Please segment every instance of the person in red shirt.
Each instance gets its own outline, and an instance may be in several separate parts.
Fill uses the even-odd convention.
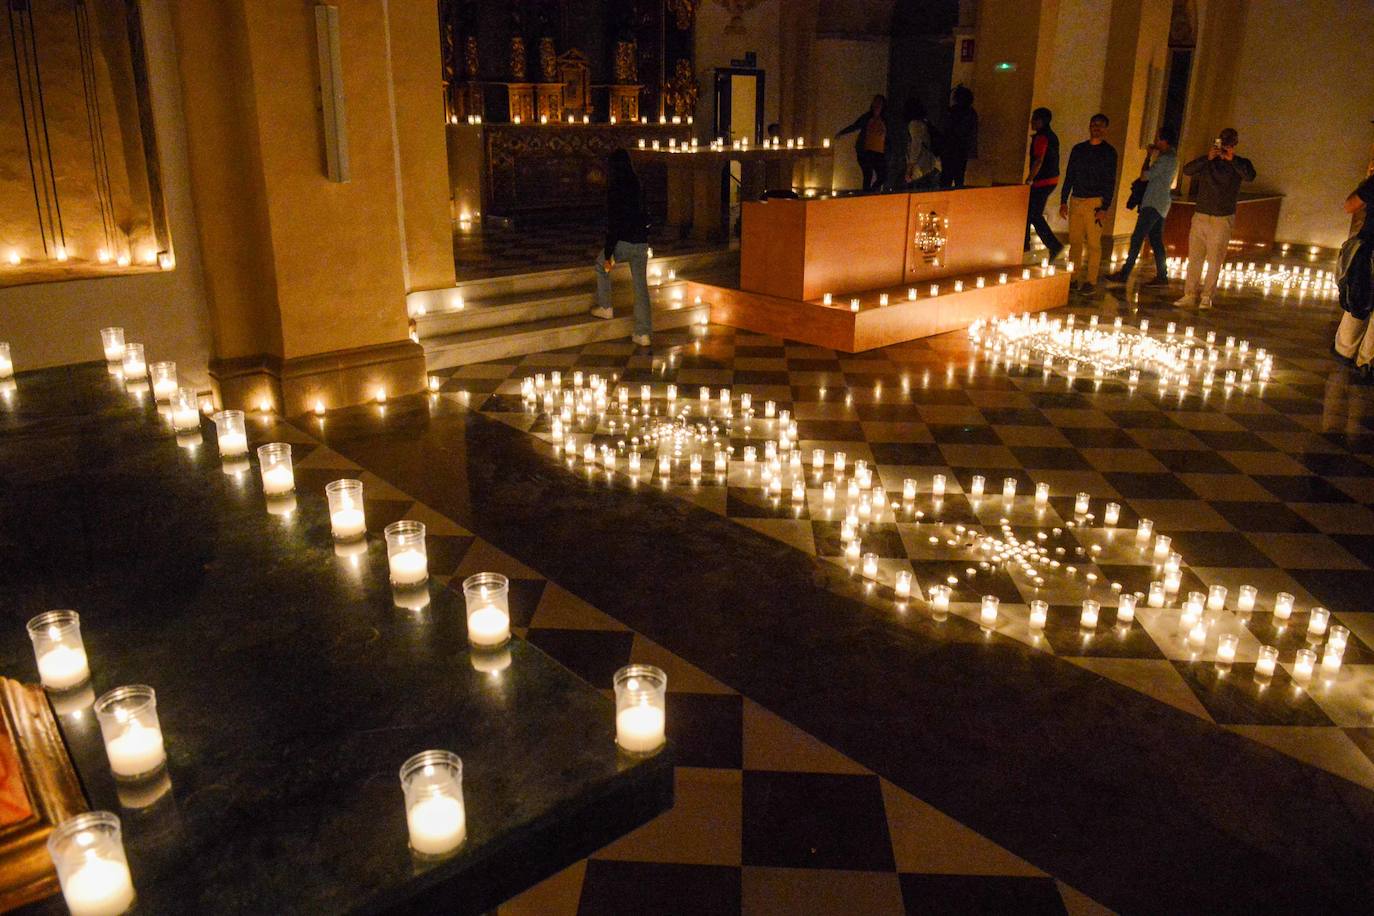
[[[1057,136],[1051,129],[1052,113],[1048,108],[1038,107],[1032,112],[1031,125],[1034,132],[1031,138],[1027,182],[1030,186],[1029,204],[1025,236],[1024,250],[1030,251],[1030,235],[1032,228],[1050,252],[1049,258],[1052,262],[1062,251],[1063,245],[1054,234],[1044,215],[1045,207],[1059,181],[1059,142]]]

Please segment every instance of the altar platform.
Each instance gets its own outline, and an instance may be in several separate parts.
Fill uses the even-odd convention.
[[[310,459],[319,443],[273,414],[256,414],[248,420],[249,443],[292,442],[296,495],[268,510],[255,466],[227,474],[207,419],[199,436],[178,439],[150,402],[132,397],[102,364],[21,373],[0,410],[0,541],[8,545],[0,576],[10,624],[0,633],[0,671],[32,681],[38,678],[23,620],[54,607],[79,610],[93,681],[73,695],[54,695],[54,713],[90,808],[119,814],[140,913],[484,912],[672,807],[673,754],[631,759],[616,751],[613,703],[602,694],[611,683],[588,684],[517,635],[504,652],[478,656],[468,647],[462,594],[445,583],[462,575],[474,536],[425,507],[431,578],[422,601],[398,607],[389,584],[381,526],[418,510],[379,481],[367,480],[369,537],[359,553],[335,554],[323,486],[350,473]],[[431,748],[451,749],[463,759],[467,838],[453,856],[425,861],[410,852],[399,767],[412,753]],[[91,704],[95,696],[121,684],[153,685],[168,757],[165,777],[135,786],[114,782]],[[375,405],[330,413],[329,429],[346,429],[380,410]],[[428,398],[388,402],[390,418],[428,417]],[[514,623],[528,623],[534,598],[514,587],[509,603]],[[28,907],[27,913],[67,912],[58,895]]]

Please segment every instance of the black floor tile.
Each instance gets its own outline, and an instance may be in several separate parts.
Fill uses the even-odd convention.
[[[1175,661],[1174,665],[1215,721],[1224,725],[1262,725],[1327,726],[1332,724],[1330,720],[1302,689],[1294,684],[1281,667],[1267,684],[1254,680],[1254,664],[1236,664],[1227,672],[1220,672],[1211,661],[1185,662]]]
[[[740,695],[684,693],[671,692],[672,681],[667,701],[666,736],[673,746],[676,764],[680,766],[738,769],[742,766],[742,720],[743,702]]]
[[[1037,916],[1061,916],[1067,912],[1056,884],[1052,878],[972,875],[919,874],[901,874],[899,878],[907,916],[951,916],[1007,914],[1033,914]]]
[[[1280,502],[1242,501],[1215,501],[1209,505],[1238,530],[1259,533],[1304,533],[1316,530],[1307,520]]]
[[[597,689],[612,688],[615,672],[629,662],[634,633],[626,631],[610,631],[536,628],[529,631],[527,640],[542,650]]]
[[[1189,531],[1176,531],[1172,537],[1172,548],[1181,554],[1189,566],[1204,567],[1269,568],[1276,565],[1272,560],[1254,546],[1243,534],[1235,532]]]
[[[577,916],[644,916],[649,913],[667,916],[737,916],[741,910],[741,870],[735,867],[641,862],[593,859],[588,861]]]
[[[1309,475],[1253,475],[1254,479],[1267,490],[1282,500],[1292,503],[1348,503],[1353,501],[1350,496],[1321,477]]]
[[[743,865],[892,871],[894,866],[885,808],[877,776],[779,772],[745,771],[743,787]]]

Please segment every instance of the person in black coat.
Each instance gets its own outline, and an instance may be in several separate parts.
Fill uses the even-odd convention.
[[[597,305],[591,310],[594,316],[608,319],[612,317],[610,271],[618,261],[629,265],[634,291],[634,331],[632,339],[639,346],[651,345],[652,318],[647,279],[649,221],[640,184],[627,150],[617,149],[608,157],[607,230],[602,253],[596,265]]]
[[[978,117],[973,105],[973,93],[961,83],[952,90],[951,105],[947,113],[944,134],[936,145],[935,152],[941,159],[941,185],[945,188],[960,188],[964,186],[967,161],[977,158]]]

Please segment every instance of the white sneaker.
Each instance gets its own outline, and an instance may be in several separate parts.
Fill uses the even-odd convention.
[[[646,334],[637,334],[632,336],[632,341],[636,346],[645,347],[651,346],[651,336]]]
[[[1210,298],[1204,298],[1199,302],[1198,307],[1201,310],[1211,309],[1213,307],[1212,302]]]
[[[612,309],[608,307],[595,306],[590,310],[590,314],[594,317],[602,319],[609,319],[613,318],[614,314]]]
[[[1198,298],[1194,295],[1188,294],[1175,301],[1174,306],[1180,308],[1195,308],[1198,304]]]

